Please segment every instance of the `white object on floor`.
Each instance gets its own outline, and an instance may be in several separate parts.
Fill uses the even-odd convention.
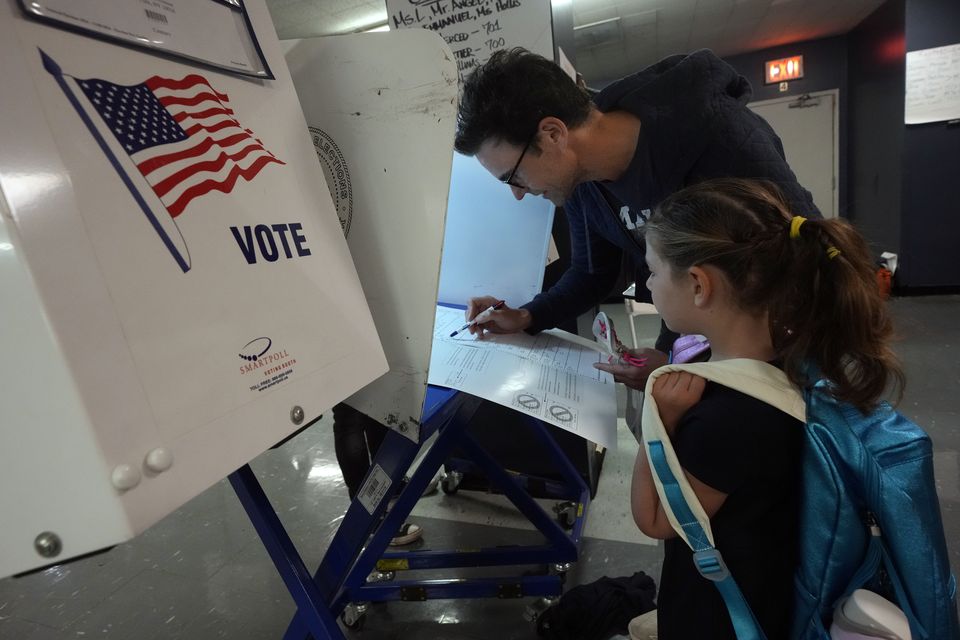
[[[637,617],[629,622],[628,629],[630,640],[657,640],[657,611],[653,610]]]
[[[423,534],[422,527],[414,523],[407,522],[403,524],[395,537],[391,539],[389,546],[401,546],[413,543],[421,538]]]
[[[895,274],[898,267],[898,254],[890,252],[882,252],[880,256],[885,265],[890,271],[893,276]]]

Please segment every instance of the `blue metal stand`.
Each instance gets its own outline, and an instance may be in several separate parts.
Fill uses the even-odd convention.
[[[394,580],[367,584],[366,577],[376,568],[384,572],[423,569],[565,563],[575,562],[590,497],[588,487],[540,422],[532,418],[525,422],[538,436],[543,448],[538,454],[554,459],[566,483],[555,486],[556,495],[577,503],[576,519],[569,534],[525,492],[523,479],[505,471],[465,429],[482,401],[478,398],[448,389],[429,387],[418,444],[391,430],[377,454],[359,495],[372,485],[365,501],[358,497],[352,502],[317,571],[311,576],[248,465],[231,474],[229,479],[297,605],[297,613],[285,633],[284,640],[340,640],[344,637],[335,620],[350,603],[393,600],[424,600],[437,598],[518,597],[558,595],[563,589],[560,575],[444,580]],[[432,551],[387,552],[389,543],[455,446],[466,452],[495,488],[504,493],[547,539],[546,545],[481,549],[469,551]],[[387,504],[422,446],[436,432],[437,437],[387,514]],[[389,479],[388,489],[376,484],[385,474]]]

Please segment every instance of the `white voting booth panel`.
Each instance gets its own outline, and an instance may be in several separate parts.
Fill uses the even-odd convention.
[[[414,30],[305,39],[290,43],[286,56],[317,153],[327,177],[355,264],[390,365],[390,372],[352,396],[347,403],[374,419],[416,440],[426,388],[451,168],[457,92],[457,70],[448,46],[433,32]]]
[[[476,159],[456,154],[454,158],[438,298],[442,303],[465,304],[469,297],[488,294],[502,298],[512,307],[525,303],[540,291],[548,249],[554,206],[545,200],[528,196],[517,202],[509,188],[490,175]],[[430,30],[439,34],[450,45],[461,81],[498,51],[520,46],[553,60],[552,12],[550,0],[525,0],[521,2],[500,2],[464,3],[453,0],[436,0],[427,4],[417,0],[387,0],[388,25],[401,32]]]
[[[0,56],[6,73],[0,99],[0,316],[2,430],[0,434],[0,577],[86,553],[130,538],[387,370],[386,361],[312,144],[292,82],[263,0],[246,1],[251,25],[275,79],[254,79],[64,30],[28,19],[14,0],[0,1]],[[46,556],[34,549],[39,535],[47,535]],[[205,35],[209,44],[218,36],[214,26]],[[134,117],[126,113],[142,109],[152,115]]]
[[[470,297],[484,295],[497,296],[513,307],[526,303],[541,291],[554,213],[554,205],[543,198],[528,196],[518,201],[513,195],[511,189],[497,180],[474,158],[455,153],[440,278],[439,301],[451,304],[465,304]]]

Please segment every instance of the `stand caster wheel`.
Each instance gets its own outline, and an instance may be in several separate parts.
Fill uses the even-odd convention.
[[[577,518],[577,504],[572,502],[563,502],[555,505],[554,510],[556,514],[557,520],[562,527],[568,530],[573,528]]]
[[[562,587],[566,584],[566,580],[569,572],[573,567],[573,563],[559,563],[552,565],[552,572],[558,576]]]
[[[523,616],[525,620],[536,625],[540,616],[540,615],[556,602],[559,599],[555,597],[542,597],[527,606],[524,611]]]
[[[364,625],[366,614],[367,605],[363,603],[349,603],[341,614],[340,619],[346,628],[355,631],[359,631]]]
[[[460,472],[452,471],[451,472],[445,473],[440,482],[440,487],[444,494],[448,495],[452,495],[456,494],[464,475]]]

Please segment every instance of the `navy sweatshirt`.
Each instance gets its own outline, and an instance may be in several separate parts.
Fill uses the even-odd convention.
[[[601,112],[624,110],[640,118],[641,128],[634,158],[620,179],[609,182],[588,182],[578,185],[564,206],[571,235],[571,265],[556,284],[523,306],[532,313],[533,323],[526,331],[535,333],[586,312],[608,295],[619,275],[624,251],[636,269],[645,271],[644,245],[630,230],[643,225],[653,208],[668,195],[689,185],[716,177],[762,178],[775,182],[786,196],[794,214],[821,218],[809,192],[800,185],[785,160],[781,141],[767,122],[746,107],[752,92],[748,81],[708,49],[689,54],[672,56],[644,70],[611,84],[593,99]],[[670,347],[666,338],[656,345],[663,350]],[[643,288],[645,276],[636,285]]]

